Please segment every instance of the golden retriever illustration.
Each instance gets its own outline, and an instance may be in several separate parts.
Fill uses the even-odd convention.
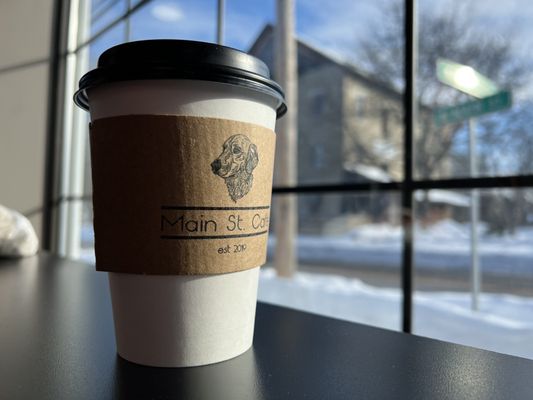
[[[247,194],[252,187],[253,181],[253,177],[252,172],[257,165],[259,160],[256,145],[251,142],[249,138],[241,134],[237,134],[228,138],[223,145],[223,150],[219,157],[211,163],[211,167],[214,174],[219,176],[224,179],[231,199],[235,202]]]

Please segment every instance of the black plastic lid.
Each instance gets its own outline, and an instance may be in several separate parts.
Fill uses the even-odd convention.
[[[86,90],[107,83],[120,81],[154,79],[187,79],[220,82],[244,87],[270,95],[277,100],[277,118],[285,114],[287,110],[282,89],[276,82],[271,79],[269,70],[265,63],[255,57],[235,49],[211,43],[181,40],[147,40],[126,43],[115,46],[105,51],[99,58],[97,68],[87,73],[80,79],[79,89],[74,96],[75,104],[86,110],[90,109]]]

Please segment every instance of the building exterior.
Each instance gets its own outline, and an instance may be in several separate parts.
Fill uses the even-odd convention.
[[[298,185],[403,181],[403,98],[401,93],[369,77],[352,65],[339,60],[298,39]],[[299,216],[299,228],[301,233],[337,232],[354,224],[370,222],[400,222],[400,198],[395,194],[381,192],[356,195],[301,195],[298,200]],[[420,202],[419,217],[423,220],[434,221],[439,218],[447,218],[467,207],[468,199],[454,192],[440,191],[433,193],[418,193],[416,199]],[[274,28],[268,24],[248,51],[263,60],[275,74],[273,57],[274,39]],[[426,125],[432,121],[431,109],[420,106],[420,130],[432,128]],[[446,158],[433,173],[434,177],[449,176],[450,161]]]
[[[353,66],[342,62],[303,42],[298,40],[298,137],[298,183],[302,185],[319,183],[364,182],[379,180],[401,180],[403,168],[401,151],[403,130],[402,97],[398,92],[367,77]],[[367,200],[351,196],[315,195],[300,196],[299,203],[300,231],[319,231],[331,220],[343,214],[364,213],[370,220],[394,219],[399,207],[385,194],[380,194],[379,199]],[[263,60],[273,72],[273,48],[274,38],[272,26],[266,26],[248,52]]]

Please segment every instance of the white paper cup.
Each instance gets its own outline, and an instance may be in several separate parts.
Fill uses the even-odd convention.
[[[213,275],[144,275],[109,272],[109,279],[118,354],[127,360],[144,365],[163,367],[184,367],[204,365],[223,361],[240,355],[251,347],[253,338],[259,266],[244,271]],[[97,85],[87,90],[91,121],[111,117],[129,115],[170,115],[220,118],[255,124],[273,130],[280,101],[270,95],[231,84],[195,79],[144,79],[112,82]]]

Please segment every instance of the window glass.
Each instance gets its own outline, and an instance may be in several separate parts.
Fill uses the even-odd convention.
[[[126,0],[101,0],[93,1],[91,3],[91,12],[90,16],[91,26],[90,33],[91,31],[91,36],[97,33],[106,27],[111,23],[122,16],[127,10],[128,5]]]
[[[533,167],[530,161],[533,154],[533,117],[531,104],[533,99],[532,72],[533,58],[531,50],[533,43],[531,32],[531,4],[528,0],[499,1],[468,1],[444,0],[436,1],[422,0],[419,9],[419,24],[418,97],[420,104],[418,130],[415,140],[415,173],[420,178],[514,175],[533,173]]]
[[[98,58],[104,51],[113,46],[122,43],[126,41],[125,30],[125,22],[121,22],[112,28],[96,40],[89,45],[89,69],[92,69],[96,67]]]
[[[529,358],[533,358],[533,347],[531,343],[533,336],[533,217],[533,189],[508,189],[478,190],[478,215],[476,252],[472,251],[471,197],[474,191],[456,191],[435,189],[416,192],[415,258],[416,290],[414,297],[414,333],[435,338]],[[474,264],[478,265],[479,291],[471,284],[475,275]]]
[[[215,0],[201,0],[197,1],[189,0],[180,1],[174,0],[154,0],[131,16],[131,40],[154,39],[180,39],[195,40],[213,42],[216,40],[216,20],[217,4]]]
[[[401,76],[393,85],[369,73],[364,51],[379,23],[379,7],[368,1],[341,1],[337,2],[297,2],[295,11],[296,27],[298,75],[298,123],[297,132],[298,154],[298,170],[297,175],[299,184],[371,182],[372,178],[361,176],[353,172],[357,168],[374,168],[391,180],[402,179],[402,137],[403,133],[402,116]],[[273,51],[274,45],[274,30],[269,24],[252,42],[250,51],[268,64],[275,76]],[[315,160],[317,146],[325,149],[324,163]],[[400,50],[389,62],[400,65],[403,61],[403,54]],[[383,109],[388,111],[387,125],[383,124]],[[382,137],[387,137],[386,150],[382,145]]]
[[[401,312],[400,269],[402,230],[400,223],[400,210],[399,195],[384,192],[353,195],[318,194],[298,196],[298,234],[296,238],[298,258],[295,275],[290,280],[278,276],[273,256],[276,243],[275,208],[272,213],[268,263],[260,271],[259,300],[332,317],[398,330],[401,325]]]
[[[80,257],[84,260],[94,263],[94,240],[92,210],[92,202],[91,198],[92,192],[91,167],[90,158],[89,133],[88,124],[80,124],[84,130],[83,136],[86,140],[84,159],[84,171],[83,175],[84,183],[84,196],[82,212],[80,247]],[[95,68],[99,57],[103,51],[110,47],[124,42],[126,33],[125,26],[125,22],[121,22],[100,37],[89,45],[89,69]],[[76,108],[75,112],[82,113],[88,120],[88,115],[84,112]],[[87,71],[80,70],[80,77]]]
[[[532,173],[533,144],[530,72],[532,56],[526,0],[513,0],[507,3],[451,0],[421,1],[419,9],[418,118],[414,141],[415,178],[437,178],[483,176]],[[296,32],[298,55],[298,184],[307,185],[403,181],[404,3],[398,0],[384,0],[379,2],[342,0],[333,2],[295,2]],[[480,284],[476,310],[472,310],[471,191],[433,189],[415,192],[415,257],[414,330],[417,334],[531,358],[533,294],[531,268],[533,256],[533,189],[495,189],[478,191],[477,254]],[[296,195],[297,232],[294,238],[298,256],[293,279],[280,278],[274,256],[276,244],[276,211],[273,207],[267,264],[260,271],[259,299],[266,302],[391,329],[400,329],[402,296],[400,286],[402,247],[400,192],[377,192],[350,194],[317,193]],[[174,38],[215,42],[217,26],[217,0],[152,0],[90,45],[90,68],[105,49],[129,39]],[[226,1],[224,44],[246,51],[264,60],[274,73],[274,43],[275,1]],[[128,0],[93,0],[91,33],[97,32],[125,12]],[[446,71],[438,73],[437,60],[443,68],[466,66],[455,80],[467,86],[479,81],[483,90],[495,90],[498,97],[487,100],[481,94],[466,94],[441,81]],[[81,243],[83,259],[94,261],[91,202],[85,202]],[[89,151],[86,155],[85,193],[91,196]],[[472,137],[475,143],[474,158],[469,151]],[[274,195],[274,203],[283,195]]]
[[[247,52],[257,44],[262,34],[265,34],[268,26],[273,26],[275,22],[275,0],[253,0],[249,1],[226,1],[224,32],[224,44]]]

